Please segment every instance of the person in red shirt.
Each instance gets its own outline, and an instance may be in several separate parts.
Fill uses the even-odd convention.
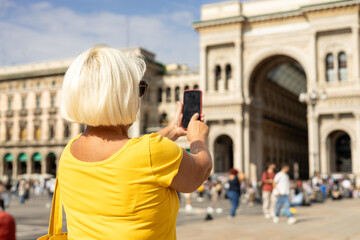
[[[15,237],[16,230],[15,221],[13,217],[9,214],[5,212],[4,203],[4,202],[1,198],[0,200],[0,204],[1,208],[0,213],[0,239],[13,240],[17,239]]]
[[[276,195],[272,194],[273,188],[273,181],[275,174],[274,170],[276,166],[274,165],[276,164],[269,164],[267,170],[262,173],[262,175],[261,180],[263,184],[262,188],[263,212],[265,216],[266,219],[270,219],[275,213]]]

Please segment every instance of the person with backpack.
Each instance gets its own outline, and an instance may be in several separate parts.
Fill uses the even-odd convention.
[[[270,218],[275,216],[275,212],[276,196],[275,194],[272,194],[273,190],[273,180],[275,176],[275,174],[274,170],[276,166],[273,163],[269,164],[267,170],[265,170],[262,174],[261,180],[263,185],[262,186],[262,206],[264,215],[266,219],[270,219]]]

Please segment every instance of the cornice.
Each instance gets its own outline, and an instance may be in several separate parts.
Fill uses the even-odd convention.
[[[346,7],[360,4],[360,0],[339,0],[341,1],[323,3],[319,4],[309,5],[304,5],[297,9],[283,12],[278,12],[266,14],[251,16],[240,15],[226,18],[209,20],[205,21],[197,21],[192,23],[193,28],[197,30],[201,28],[206,27],[221,25],[232,23],[253,22],[258,22],[271,20],[275,20],[289,18],[301,16],[305,16],[309,12],[319,11],[324,10],[336,8]]]

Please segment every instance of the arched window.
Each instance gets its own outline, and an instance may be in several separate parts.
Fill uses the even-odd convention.
[[[219,82],[221,79],[221,68],[218,64],[215,68],[215,90],[218,90],[219,88]]]
[[[166,126],[168,123],[167,114],[166,113],[162,113],[160,116],[159,121],[161,126]]]
[[[334,59],[333,54],[327,54],[326,59],[326,81],[329,82],[334,82],[335,78],[334,80]]]
[[[189,86],[187,84],[184,88],[184,90],[188,90],[189,88]]]
[[[40,107],[40,98],[41,96],[40,95],[36,95],[36,108],[39,109]]]
[[[162,95],[163,91],[162,88],[159,88],[158,91],[158,102],[162,102]]]
[[[6,140],[9,141],[12,139],[12,127],[10,126],[9,125],[6,129]]]
[[[68,138],[70,135],[70,125],[66,123],[64,125],[64,138]]]
[[[194,89],[199,89],[199,87],[196,83],[196,85],[194,85]]]
[[[51,107],[54,107],[55,105],[55,96],[56,98],[55,94],[51,94],[51,98],[50,101],[51,99],[50,103]]]
[[[35,126],[34,129],[34,139],[36,140],[40,140],[40,135],[41,137],[40,132],[40,126]]]
[[[170,88],[166,88],[166,102],[171,102],[171,89]]]
[[[232,69],[230,64],[227,64],[225,69],[226,73],[225,89],[229,89],[229,81],[232,77]]]
[[[180,88],[177,86],[175,89],[175,101],[180,101]]]
[[[23,125],[20,129],[20,134],[19,138],[20,136],[20,141],[25,141],[26,139],[26,127],[24,126]]]
[[[8,110],[11,111],[12,109],[13,104],[13,100],[10,96],[8,99]]]
[[[53,125],[50,125],[49,128],[49,139],[54,139],[55,135],[55,130]]]
[[[23,111],[26,107],[26,96],[22,96],[22,109]]]
[[[347,79],[347,63],[346,54],[344,52],[340,52],[338,56],[338,63],[339,69],[338,76],[340,81],[346,81]]]

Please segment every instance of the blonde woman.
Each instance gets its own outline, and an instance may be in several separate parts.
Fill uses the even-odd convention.
[[[66,120],[87,125],[85,132],[71,140],[65,148],[60,160],[58,178],[61,200],[66,212],[68,239],[176,239],[176,219],[179,206],[176,190],[183,192],[194,192],[207,178],[213,165],[206,143],[209,128],[203,123],[204,115],[199,122],[198,115],[193,115],[186,133],[180,126],[182,105],[171,123],[157,134],[150,134],[137,138],[129,138],[127,133],[129,128],[136,119],[140,103],[140,98],[146,91],[147,84],[141,79],[145,70],[145,62],[138,56],[129,56],[116,49],[102,46],[98,46],[86,51],[76,58],[69,68],[65,76],[62,91],[61,115]],[[191,153],[187,153],[174,142],[178,137],[186,134],[190,144]]]

